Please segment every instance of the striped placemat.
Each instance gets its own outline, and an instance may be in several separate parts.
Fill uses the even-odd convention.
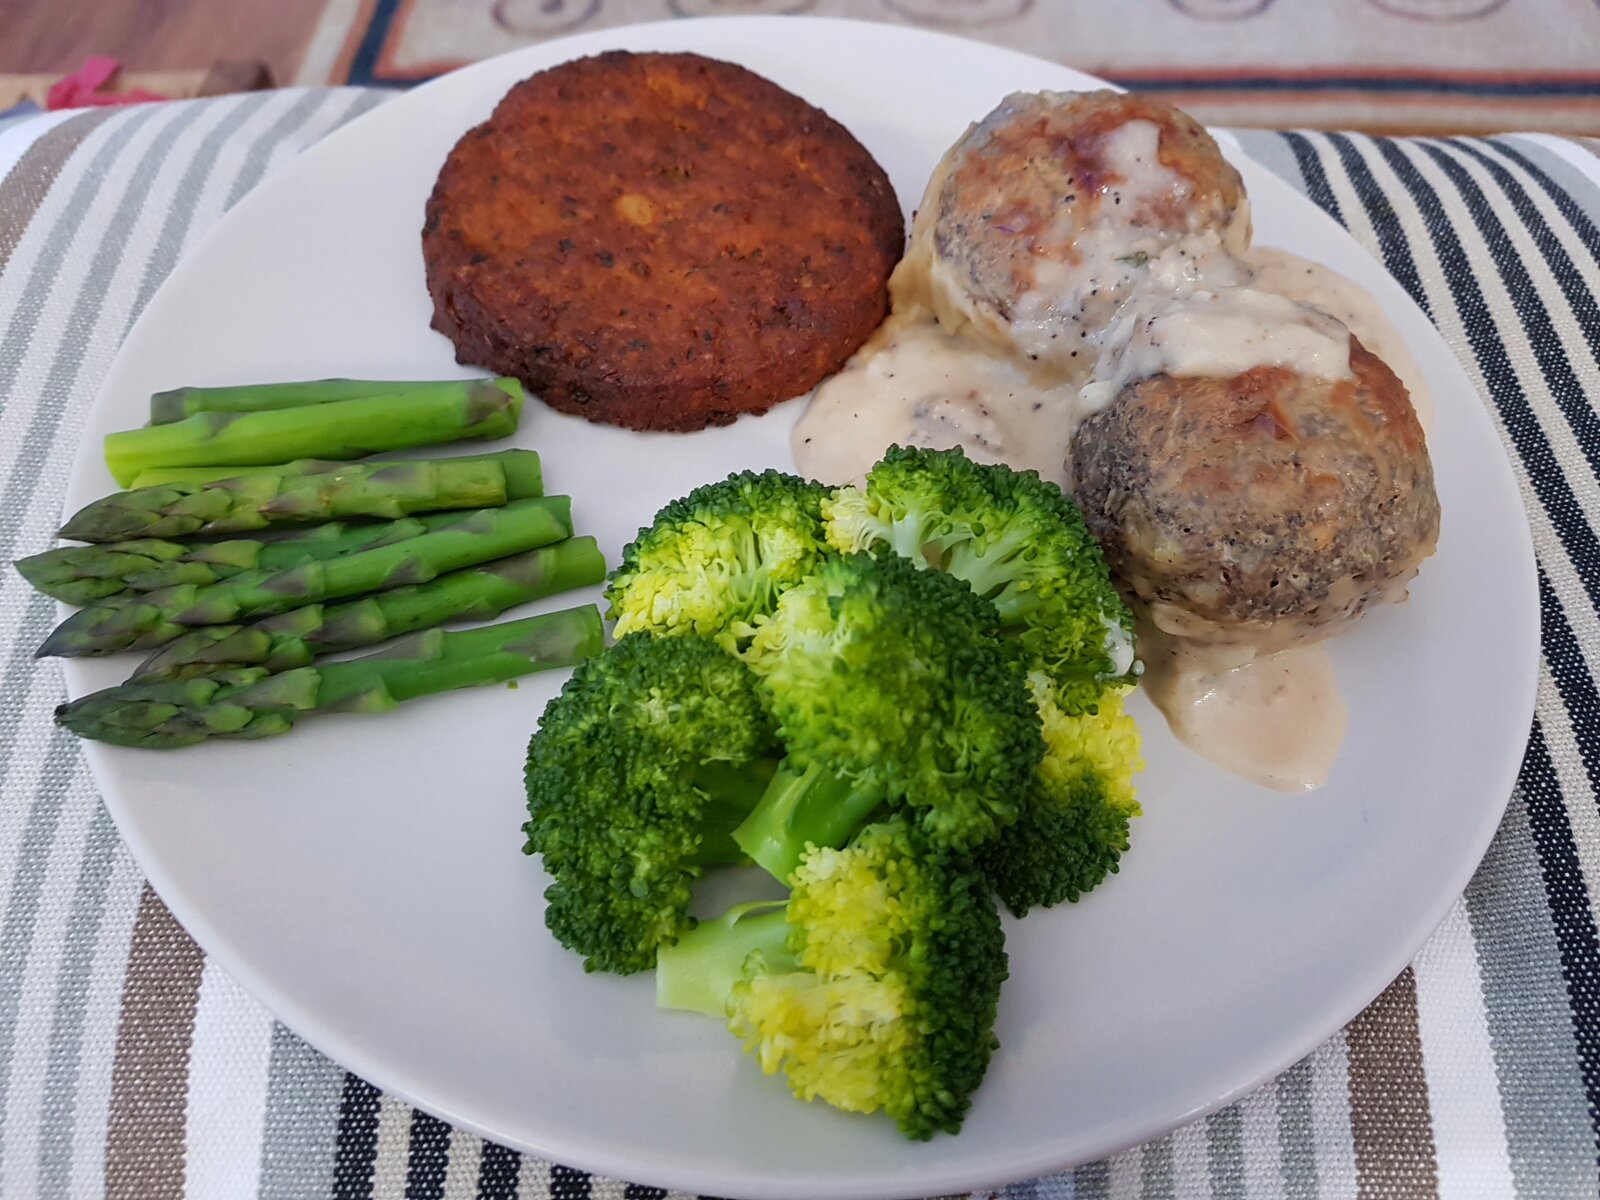
[[[1275,1081],[1226,1110],[1106,1162],[1004,1189],[1007,1200],[1062,1197],[1594,1196],[1600,1193],[1596,1114],[1600,1109],[1600,944],[1594,907],[1600,880],[1600,703],[1593,664],[1600,653],[1600,423],[1589,397],[1600,394],[1600,191],[1574,145],[1527,137],[1440,141],[1253,132],[1244,146],[1350,228],[1426,309],[1492,406],[1523,487],[1539,556],[1545,645],[1537,722],[1508,816],[1467,893],[1410,968],[1351,1025]],[[75,744],[48,720],[63,688],[58,666],[30,657],[52,622],[52,607],[9,571],[0,575],[0,1196],[11,1197],[599,1197],[664,1197],[662,1190],[600,1179],[478,1140],[386,1096],[306,1047],[201,954],[147,886],[106,816]],[[382,94],[345,89],[279,92],[70,116],[24,147],[11,127],[0,132],[0,558],[49,545],[86,409],[130,323],[188,246],[277,164],[379,101]]]

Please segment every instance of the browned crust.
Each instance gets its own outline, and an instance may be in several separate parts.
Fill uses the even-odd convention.
[[[904,245],[901,209],[885,173],[849,132],[818,109],[741,67],[695,55],[612,52],[551,68],[512,87],[488,121],[467,133],[450,153],[428,202],[422,240],[435,328],[455,342],[458,360],[517,377],[553,407],[594,420],[644,430],[691,430],[727,422],[807,391],[849,358],[887,313],[887,278]]]
[[[1090,225],[1105,206],[1122,203],[1117,188],[1127,181],[1106,161],[1107,136],[1131,121],[1149,121],[1159,129],[1159,162],[1191,184],[1188,196],[1169,196],[1143,209],[1129,208],[1118,216],[1139,233],[1176,235],[1225,226],[1244,198],[1243,181],[1204,128],[1186,113],[1154,97],[1102,90],[1061,96],[1046,94],[1012,96],[966,135],[940,193],[936,239],[940,255],[965,262],[976,290],[1004,316],[1009,316],[1009,298],[1029,290],[1038,258],[1079,261],[1075,244],[1059,242],[1062,212],[1071,212],[1078,229]]]
[[[1351,337],[1351,379],[1330,383],[1267,366],[1228,379],[1152,377],[1128,387],[1113,404],[1081,425],[1073,445],[1075,495],[1117,574],[1139,602],[1165,604],[1221,626],[1290,619],[1314,627],[1351,617],[1410,577],[1438,540],[1439,509],[1423,433],[1405,389],[1392,370]]]

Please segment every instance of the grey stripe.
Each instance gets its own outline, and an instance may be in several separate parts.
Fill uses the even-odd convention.
[[[1206,1131],[1208,1171],[1212,1195],[1220,1200],[1243,1200],[1245,1191],[1242,1114],[1238,1106],[1234,1105],[1214,1113],[1206,1119]]]
[[[57,1001],[50,1032],[48,1071],[42,1099],[39,1146],[40,1162],[39,1196],[43,1198],[68,1196],[77,1101],[77,1083],[92,966],[105,910],[113,859],[119,847],[116,831],[105,808],[97,804],[89,829],[65,940],[63,960],[54,985]]]
[[[396,93],[386,89],[368,89],[362,91],[340,121],[341,126],[350,122],[381,105],[394,97]]]
[[[15,1053],[19,1006],[28,957],[38,919],[43,883],[69,783],[80,759],[69,734],[53,729],[48,746],[46,764],[23,831],[17,873],[0,930],[0,1112],[6,1112]],[[5,1178],[4,1139],[0,1139],[0,1195],[6,1195]]]
[[[1478,147],[1494,155],[1496,142],[1506,142],[1551,178],[1596,225],[1600,227],[1600,185],[1564,158],[1544,146],[1524,137],[1511,136],[1473,143]],[[1520,166],[1497,154],[1496,157],[1512,171],[1521,171]],[[1547,195],[1538,183],[1531,183],[1528,188],[1541,196]]]
[[[1080,1200],[1105,1200],[1109,1195],[1109,1168],[1107,1163],[1103,1161],[1078,1167],[1073,1174],[1075,1194]]]
[[[124,339],[158,286],[171,272],[185,243],[198,201],[213,170],[222,146],[269,101],[271,93],[256,93],[233,102],[233,110],[204,136],[175,188],[172,206],[167,214],[146,267],[124,328]]]
[[[60,423],[77,376],[94,320],[103,302],[106,281],[122,249],[160,161],[179,131],[199,115],[199,106],[191,106],[171,120],[142,156],[111,224],[94,255],[57,354],[18,453],[18,464],[0,497],[0,512],[23,513],[29,504],[48,503],[57,490],[38,486],[61,434]],[[18,1006],[26,959],[36,927],[44,873],[59,822],[69,776],[81,760],[69,736],[52,729],[44,775],[29,814],[0,937],[0,1112],[10,1091]],[[6,345],[18,348],[0,360],[0,396],[12,393],[20,369],[22,349],[33,337],[46,292],[54,286],[76,229],[116,158],[156,109],[132,112],[92,158],[73,191],[59,221],[52,227],[7,331]],[[44,597],[31,596],[24,611],[23,640],[13,645],[0,694],[27,696],[38,668],[28,654],[39,626],[47,627],[52,606]],[[0,795],[17,755],[16,731],[22,715],[20,704],[0,707],[0,744],[8,748],[0,759]],[[21,521],[0,526],[0,560],[13,556]]]
[[[247,153],[244,165],[235,179],[225,202],[225,208],[231,208],[247,193],[259,183],[267,168],[272,154],[279,144],[299,130],[331,98],[325,91],[307,90],[270,126],[254,142]]]
[[[1280,1122],[1279,1127],[1280,1166],[1285,1184],[1285,1200],[1315,1200],[1319,1192],[1312,1096],[1313,1080],[1312,1063],[1308,1056],[1281,1074],[1275,1083]]]
[[[1579,1067],[1560,956],[1524,800],[1517,792],[1483,862],[1464,895],[1478,950],[1490,1041],[1500,1088],[1511,1169],[1519,1196],[1596,1194],[1595,1155],[1586,1091]]]
[[[191,104],[171,118],[142,155],[125,192],[92,257],[18,451],[17,464],[0,495],[0,512],[25,512],[29,505],[57,503],[65,474],[57,469],[49,487],[40,487],[46,471],[60,462],[55,443],[63,440],[63,416],[75,397],[74,389],[88,343],[105,298],[108,285],[159,168],[175,138],[204,111],[201,105]],[[60,219],[51,230],[6,333],[4,345],[18,347],[8,358],[0,346],[0,396],[10,395],[16,385],[23,347],[32,339],[47,291],[60,285],[59,272],[74,235],[116,156],[149,118],[148,111],[134,111],[102,148],[82,174]],[[36,635],[14,645],[0,684],[0,695],[25,695],[36,668],[30,655]],[[0,709],[0,746],[14,747],[16,725],[22,716],[20,706]],[[22,521],[0,526],[0,562],[15,556]],[[24,624],[31,628],[42,606],[35,603],[43,597],[31,596]],[[0,790],[3,794],[13,755],[0,756]]]
[[[1282,136],[1275,131],[1255,130],[1229,130],[1251,158],[1300,192],[1304,191],[1300,170],[1292,150]]]
[[[60,171],[86,137],[110,116],[109,112],[99,112],[64,120],[41,135],[27,148],[8,172],[0,180],[0,274],[4,271],[16,246],[30,225],[38,208],[55,184]]]
[[[1140,1193],[1142,1200],[1174,1200],[1176,1195],[1172,1145],[1169,1138],[1162,1138],[1144,1145],[1141,1161]]]
[[[1004,1200],[1040,1200],[1040,1188],[1038,1180],[1026,1180],[1006,1186],[1002,1194]]]
[[[276,1025],[273,1032],[260,1175],[259,1200],[299,1200],[327,1195],[332,1181],[340,1100],[346,1073],[282,1026]]]
[[[130,140],[157,110],[153,108],[142,108],[127,115],[102,145],[82,172],[65,208],[47,236],[38,261],[25,284],[16,309],[0,343],[0,397],[12,395],[25,347],[29,346],[48,293],[54,284],[71,243],[111,164],[124,149]],[[0,511],[22,511],[19,507]]]

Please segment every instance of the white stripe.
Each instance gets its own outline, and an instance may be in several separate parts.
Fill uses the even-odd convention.
[[[520,1163],[516,1195],[523,1200],[548,1195],[551,1175],[551,1165],[548,1161],[524,1153],[520,1159]]]
[[[0,479],[17,466],[36,407],[32,400],[44,394],[72,317],[87,288],[89,269],[117,207],[122,203],[140,160],[158,135],[183,111],[176,108],[156,119],[120,155],[96,195],[48,294],[45,309],[60,305],[60,311],[41,320],[23,358],[13,395],[27,399],[0,409]],[[177,172],[157,171],[149,194],[134,221],[101,296],[103,300],[82,359],[73,364],[69,384],[74,394],[93,394],[107,368],[138,289],[142,267],[158,237],[161,220],[172,201]],[[50,712],[62,691],[58,669],[52,666],[32,673],[15,742],[17,749],[7,787],[16,795],[34,795],[47,756],[42,752],[51,727]],[[18,552],[29,553],[50,544],[57,517],[59,492],[64,476],[47,474],[34,501],[27,506],[18,524]],[[0,894],[8,898],[14,885],[20,840],[15,823],[22,815],[0,814]],[[88,405],[67,404],[49,451],[56,456],[68,456],[81,435]],[[0,573],[0,611],[19,611],[26,602],[27,584],[14,571]],[[218,118],[209,112],[175,140],[169,153],[178,161]],[[84,231],[101,230],[98,238]],[[51,192],[74,190],[58,186]]]
[[[106,179],[94,187],[94,194],[43,299],[33,331],[21,353],[21,368],[16,376],[11,400],[0,413],[0,479],[16,471],[18,454],[36,408],[32,400],[44,392],[60,340],[73,323],[82,285],[116,211],[121,207],[138,163],[151,145],[184,110],[176,104],[168,111],[158,111],[136,131],[116,158]],[[6,272],[6,286],[0,294],[0,331],[7,330],[44,243],[77,186],[62,187],[59,179],[20,243]],[[87,353],[92,357],[80,374],[90,396],[115,348],[90,339]],[[143,113],[134,111],[108,119],[96,132],[114,130]],[[81,421],[86,405],[69,405],[68,418]],[[90,160],[81,148],[72,163],[79,168]],[[82,174],[74,171],[73,186],[84,180]]]
[[[1416,988],[1418,1023],[1436,1150],[1440,1200],[1488,1199],[1515,1194],[1476,945],[1464,903],[1458,902],[1412,964]]]
[[[1452,185],[1430,161],[1415,163],[1419,172],[1434,188],[1455,228],[1503,343],[1513,373],[1580,503],[1591,513],[1600,503],[1600,492],[1564,417],[1560,416],[1542,376],[1533,362],[1529,343],[1487,249]],[[1487,398],[1490,393],[1417,206],[1404,202],[1396,206],[1442,336],[1452,345],[1476,388]],[[1528,476],[1526,469],[1493,404],[1489,406],[1523,496],[1538,557],[1565,609],[1582,614],[1592,607],[1579,575]],[[1594,645],[1594,622],[1574,622],[1574,631],[1591,671],[1600,660],[1600,649]],[[1381,157],[1358,146],[1382,189],[1405,189]],[[1519,221],[1511,220],[1525,248],[1532,245]],[[1600,839],[1579,838],[1580,847],[1600,848]],[[1597,876],[1586,870],[1593,894]],[[1551,280],[1547,268],[1542,268],[1542,279]],[[1579,466],[1565,471],[1575,457]],[[1568,345],[1569,359],[1576,348]]]
[[[29,1196],[37,1190],[39,1122],[49,1066],[50,1038],[66,932],[72,916],[89,827],[98,808],[98,799],[87,789],[74,789],[69,778],[38,892],[36,917],[22,970],[22,982],[14,1027],[10,1076],[6,1095],[3,1150],[4,1173],[3,1188],[5,1195]]]
[[[1414,163],[1420,175],[1435,188],[1448,218],[1452,221],[1506,351],[1512,371],[1559,464],[1584,463],[1568,422],[1558,414],[1546,383],[1534,362],[1528,341],[1486,247],[1449,180],[1430,161]],[[1593,610],[1579,575],[1536,491],[1494,405],[1489,405],[1524,500],[1537,555],[1564,609],[1577,614]],[[1486,397],[1490,395],[1452,295],[1432,254],[1431,244],[1416,205],[1402,204],[1396,208],[1415,255],[1426,247],[1434,268],[1419,271],[1442,335],[1455,348],[1474,386]],[[1566,475],[1578,501],[1593,512],[1600,506],[1600,488],[1586,465],[1574,466]],[[1600,837],[1577,836],[1593,907],[1600,902],[1600,864],[1593,861],[1600,852]],[[1574,635],[1591,672],[1600,664],[1600,646],[1595,645],[1598,626],[1592,621],[1573,622]],[[1363,155],[1384,189],[1404,187],[1380,156],[1363,151]]]
[[[1526,373],[1525,390],[1551,437],[1552,426],[1559,436],[1550,439],[1564,474],[1587,514],[1600,511],[1600,481],[1534,359],[1530,340],[1499,270],[1493,269],[1493,279],[1479,279],[1520,379]],[[1469,175],[1494,209],[1533,286],[1533,300],[1541,300],[1561,349],[1574,368],[1574,374],[1593,361],[1577,319],[1557,280],[1526,225],[1511,208],[1498,184],[1478,161],[1449,147],[1439,148]],[[1469,255],[1481,252],[1491,264],[1488,248],[1453,183],[1431,157],[1418,150],[1412,156],[1428,173],[1458,228]]]
[[[1277,1088],[1270,1083],[1253,1091],[1240,1101],[1241,1133],[1245,1195],[1263,1200],[1275,1200],[1285,1194],[1286,1184],[1282,1171],[1280,1136],[1280,1117]]]
[[[225,202],[235,180],[245,164],[247,151],[264,132],[292,106],[296,98],[294,93],[275,93],[219,146],[214,163],[195,201],[189,225],[183,236],[178,259],[223,215]]]
[[[1503,150],[1492,143],[1484,142],[1475,146],[1520,184],[1538,214],[1542,217],[1592,294],[1597,290],[1596,274],[1600,269],[1600,252],[1590,249],[1567,216],[1563,214],[1545,191],[1543,185],[1524,167],[1510,158]],[[1591,160],[1600,171],[1600,159],[1590,155]],[[1583,207],[1573,197],[1573,205],[1583,211]],[[1588,361],[1594,361],[1592,350]],[[1600,186],[1600,181],[1590,180]]]
[[[1209,1144],[1206,1121],[1201,1119],[1184,1126],[1169,1135],[1168,1141],[1171,1148],[1174,1194],[1179,1197],[1206,1197],[1212,1194],[1209,1164]]]
[[[31,146],[50,130],[73,116],[82,115],[81,111],[66,110],[57,112],[41,113],[0,131],[0,181],[5,178]]]
[[[82,1040],[78,1049],[79,1063],[71,1153],[71,1196],[96,1196],[104,1194],[104,1161],[108,1133],[116,1039],[120,1020],[122,992],[144,879],[127,848],[120,845],[114,855],[103,915],[91,966]],[[81,780],[84,790],[93,790],[85,769]]]
[[[185,1143],[185,1196],[194,1200],[244,1200],[257,1192],[270,1066],[273,1017],[208,958],[202,974],[187,1076]]]
[[[448,1149],[448,1162],[443,1191],[444,1200],[473,1200],[478,1191],[477,1187],[483,1149],[482,1138],[452,1127]]]
[[[264,175],[269,175],[286,161],[342,124],[355,106],[361,102],[367,93],[363,89],[349,88],[329,92],[309,115],[302,126],[292,136],[278,140],[267,154]]]
[[[1350,1111],[1348,1042],[1342,1031],[1318,1047],[1311,1056],[1311,1113],[1320,1200],[1355,1200],[1358,1193],[1358,1178]]]
[[[380,1101],[371,1200],[404,1200],[409,1163],[409,1150],[412,1109],[402,1101],[384,1093]]]
[[[1408,155],[1439,196],[1447,217],[1453,222],[1518,381],[1566,479],[1583,511],[1575,516],[1585,521],[1585,514],[1600,511],[1600,481],[1588,467],[1567,420],[1561,415],[1531,352],[1528,339],[1486,245],[1454,187],[1434,162],[1418,152]],[[1524,497],[1538,557],[1563,609],[1582,618],[1594,611],[1578,569],[1568,554],[1551,519],[1535,495],[1519,455],[1507,450]],[[1568,711],[1546,674],[1540,681],[1541,714],[1546,716],[1553,764],[1566,796],[1586,796],[1591,789]],[[1591,804],[1567,805],[1575,848],[1586,886],[1591,918],[1600,924],[1600,810]],[[1524,226],[1511,215],[1506,218],[1509,236],[1531,271],[1535,286],[1544,290],[1553,322],[1570,360],[1577,349],[1563,338],[1563,327],[1570,324],[1556,315],[1565,306],[1544,263],[1529,261],[1537,256]],[[1569,624],[1586,667],[1592,674],[1600,670],[1600,624],[1591,619],[1573,619]]]
[[[326,0],[321,17],[305,51],[293,82],[302,86],[317,86],[343,82],[333,78],[334,68],[360,14],[361,0]]]
[[[1142,1176],[1142,1148],[1137,1147],[1112,1157],[1107,1162],[1109,1200],[1136,1200],[1140,1196]]]
[[[1600,187],[1600,156],[1566,138],[1546,133],[1525,133],[1517,136],[1534,141],[1566,161],[1594,184]]]
[[[0,336],[10,326],[51,229],[60,221],[83,168],[118,128],[115,117],[97,126],[82,142],[42,202],[17,245],[6,271],[0,275]],[[8,794],[17,797],[34,797],[46,755],[42,751],[50,723],[49,710],[60,696],[60,669],[52,664],[32,673],[30,691],[16,699],[21,715],[13,736],[13,761],[6,785]],[[21,360],[12,394],[0,412],[0,481],[8,478],[33,406],[17,399],[36,395],[44,370],[38,365],[50,352],[37,340],[24,345],[0,343],[0,361],[15,355]],[[14,884],[17,860],[31,803],[0,804],[0,906],[8,902]],[[8,632],[29,601],[29,587],[15,571],[0,571],[0,612],[14,617]],[[112,165],[108,180],[90,209],[106,219],[107,194],[126,186],[134,145],[127,148]],[[46,533],[39,529],[38,504],[26,513],[18,553],[27,553],[49,543]],[[49,297],[54,300],[81,284],[86,258],[80,253],[76,275],[65,262]],[[58,434],[50,452],[67,454],[75,443]],[[10,655],[12,634],[0,640],[0,648]],[[146,144],[153,131],[145,130]]]
[[[1302,135],[1323,166],[1323,173],[1350,234],[1379,262],[1383,262],[1382,248],[1371,220],[1358,195],[1341,168],[1336,151],[1323,136],[1312,133]]]

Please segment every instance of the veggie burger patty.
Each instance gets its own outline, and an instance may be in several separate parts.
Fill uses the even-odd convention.
[[[844,128],[826,114],[745,68],[695,55],[610,52],[556,66],[514,86],[487,121],[465,134],[448,156],[427,205],[422,241],[435,328],[455,342],[458,360],[519,378],[553,408],[601,422],[649,430],[691,430],[729,422],[810,390],[855,351],[887,313],[887,279],[904,246],[900,205],[882,168]]]

